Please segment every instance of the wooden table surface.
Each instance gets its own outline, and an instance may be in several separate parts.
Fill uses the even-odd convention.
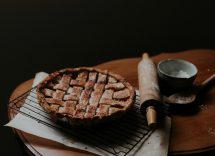
[[[193,107],[193,109],[185,110],[182,112],[176,112],[172,113],[172,128],[169,151],[170,155],[177,155],[182,154],[197,153],[211,150],[215,150],[215,86],[202,96],[196,103],[196,107]],[[153,57],[153,59],[156,63],[163,59],[172,58],[172,59],[176,58],[188,60],[196,65],[199,71],[195,83],[199,84],[205,79],[214,73],[215,73],[215,50],[203,50],[192,50],[176,53],[163,53],[159,55]],[[19,136],[27,148],[33,155],[54,156],[60,155],[65,156],[70,155],[91,155],[85,152],[66,147],[58,143],[44,139],[16,130],[14,132]],[[113,72],[120,74],[126,78],[133,86],[137,87],[137,65],[141,58],[128,58],[126,59],[116,60],[104,63],[97,66],[98,68],[111,70]],[[23,83],[15,89],[10,99],[13,99],[24,92],[30,89],[32,84],[32,79]],[[11,120],[15,115],[9,110],[9,116]]]

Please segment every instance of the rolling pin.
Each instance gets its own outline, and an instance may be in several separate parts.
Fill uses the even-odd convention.
[[[155,128],[157,123],[157,118],[158,106],[160,102],[160,89],[159,89],[157,73],[155,64],[154,63],[149,57],[150,56],[146,53],[144,53],[141,60],[138,65],[138,75],[139,87],[141,107],[140,108],[143,113],[146,114],[147,122],[149,127],[151,128]]]

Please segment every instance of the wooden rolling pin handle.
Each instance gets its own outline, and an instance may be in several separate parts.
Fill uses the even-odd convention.
[[[149,57],[148,53],[143,53],[142,58],[143,59],[149,59]]]
[[[156,127],[157,123],[157,114],[156,110],[154,106],[148,106],[146,109],[146,115],[148,126],[152,129],[154,129]]]
[[[147,100],[149,101],[145,101],[141,106],[141,111],[143,114],[147,114],[146,115],[147,122],[149,127],[153,129],[156,127],[157,123],[157,119],[158,115],[157,117],[158,109],[157,109],[159,106],[159,102],[155,100]]]

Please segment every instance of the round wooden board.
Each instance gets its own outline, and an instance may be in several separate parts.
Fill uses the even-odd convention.
[[[181,113],[172,114],[172,131],[171,135],[169,151],[170,155],[174,155],[196,153],[215,149],[215,87],[206,93],[204,97],[200,98],[201,102],[199,108],[198,106],[198,111],[187,113],[179,114]],[[205,79],[214,73],[215,73],[215,50],[192,50],[176,53],[163,53],[152,58],[156,63],[164,59],[172,58],[176,58],[185,59],[195,64],[199,71],[195,83],[199,84]],[[33,155],[37,155],[50,156],[48,155],[56,156],[63,155],[61,156],[74,155],[80,156],[85,155],[91,155],[85,152],[66,147],[58,143],[44,139],[16,130],[15,131],[21,139],[27,148]],[[97,66],[98,68],[111,70],[113,72],[120,74],[126,78],[131,84],[137,87],[137,65],[141,58],[128,58],[126,59],[116,60],[101,64]],[[33,79],[25,82],[16,88],[10,98],[13,99],[31,88],[32,83]],[[11,120],[14,116],[13,112],[9,112],[9,117]]]

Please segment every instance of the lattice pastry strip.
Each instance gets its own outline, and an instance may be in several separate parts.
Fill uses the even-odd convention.
[[[59,107],[59,113],[64,114],[74,115],[75,113],[76,102],[77,103],[76,101],[66,101],[64,106],[63,107]]]
[[[70,83],[70,85],[75,85],[73,86],[77,85],[80,86],[84,86],[86,82],[88,76],[88,72],[86,71],[79,73],[76,79],[72,79]]]
[[[74,86],[75,87],[70,87],[67,92],[67,93],[63,98],[63,100],[73,100],[78,101],[80,96],[83,89],[82,87]]]
[[[56,84],[53,89],[59,89],[65,91],[68,89],[71,78],[71,74],[67,75],[69,74],[63,74],[62,78],[59,83],[60,84]]]
[[[97,83],[96,85],[95,83],[94,90],[91,95],[91,97],[89,101],[89,104],[94,106],[97,107],[99,103],[101,97],[104,91],[103,92],[105,85],[106,84]]]

